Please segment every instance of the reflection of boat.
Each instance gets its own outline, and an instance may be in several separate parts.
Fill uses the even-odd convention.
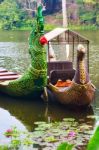
[[[81,109],[72,108],[66,109],[64,106],[60,107],[61,106],[57,104],[45,105],[44,104],[42,101],[34,101],[27,99],[24,100],[20,99],[14,99],[10,97],[6,96],[0,95],[0,108],[2,108],[6,110],[13,116],[24,124],[29,131],[33,131],[34,127],[35,127],[34,122],[41,121],[49,121],[47,120],[56,121],[60,121],[64,118],[75,118],[77,121],[82,120],[84,121],[82,122],[90,122],[90,125],[94,126],[95,120],[96,119],[88,118],[90,119],[85,118],[88,116],[92,116],[94,113],[93,114],[93,109],[92,107],[88,107],[83,109],[79,108]],[[17,124],[16,125],[17,127]]]
[[[42,101],[36,99],[32,100],[28,98],[23,100],[24,99],[19,98],[21,99],[17,99],[7,96],[6,94],[5,96],[1,94],[0,95],[0,108],[2,108],[8,111],[11,115],[12,116],[14,116],[17,120],[21,121],[22,124],[25,125],[28,130],[31,131],[34,129],[34,122],[39,121],[46,121],[45,113],[46,107]],[[4,119],[5,121],[5,118]],[[10,123],[10,120],[9,121]],[[16,125],[17,127],[17,124]]]
[[[63,104],[84,105],[89,105],[92,101],[94,99],[94,95],[95,89],[92,85],[90,81],[88,72],[89,68],[89,41],[83,37],[76,33],[67,29],[59,28],[57,28],[48,33],[47,32],[44,36],[43,32],[44,24],[43,25],[42,9],[40,5],[38,8],[37,19],[37,23],[30,35],[29,44],[29,52],[31,56],[31,65],[25,73],[21,76],[11,72],[7,72],[6,70],[1,70],[0,77],[1,82],[0,83],[0,91],[9,95],[17,97],[35,96],[39,96],[40,97],[44,90],[44,97],[46,100],[53,101],[57,101]],[[79,51],[74,51],[75,49],[75,45],[77,44],[81,44],[83,43],[86,47],[87,51],[87,55],[88,71],[85,65],[85,48],[81,45],[79,45],[78,50]],[[56,52],[57,54],[54,60],[55,61],[50,61],[50,57],[52,58],[55,53],[50,53],[50,49],[53,45],[57,48]],[[46,58],[46,51],[44,47],[44,44],[48,44],[48,62],[47,64]],[[76,53],[77,53],[77,63],[76,72],[73,66],[76,62],[74,61]],[[47,66],[48,64],[48,85],[47,82]],[[59,60],[62,53],[62,61],[60,60],[57,61],[57,57]],[[60,52],[59,50],[58,52],[58,48],[62,51]],[[59,53],[59,58],[58,56]],[[15,81],[10,81],[13,80]]]

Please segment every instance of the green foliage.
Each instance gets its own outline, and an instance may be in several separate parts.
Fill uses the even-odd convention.
[[[2,145],[2,143],[0,143],[0,150],[16,150],[20,149],[21,145],[23,148],[23,149],[32,145],[33,145],[33,141],[31,137],[31,134],[28,132],[26,132],[22,131],[24,132],[19,131],[16,127],[12,127],[12,128],[7,130],[4,134],[7,138],[10,138],[9,143],[6,145]]]
[[[92,12],[86,12],[86,14],[84,14],[81,16],[81,20],[84,21],[84,20],[89,21],[93,19],[94,15],[94,13]]]
[[[56,26],[52,24],[45,24],[45,30],[49,31],[55,28]]]
[[[34,19],[32,16],[32,13],[28,11],[24,8],[24,1],[16,0],[0,0],[0,29],[4,29],[8,30],[12,29],[14,30],[18,28],[18,29],[23,30],[30,30],[33,25]],[[75,9],[76,17],[78,16],[77,20],[75,20],[75,17],[73,21],[68,19],[69,21],[69,25],[74,25],[74,30],[79,24],[79,29],[81,29],[86,30],[87,28],[92,30],[98,28],[99,26],[99,4],[98,0],[76,0],[77,6],[77,12]],[[45,26],[45,30],[51,30],[57,26],[57,23],[56,25],[50,24],[46,24]],[[62,17],[61,15],[57,15],[55,19],[63,18]],[[82,26],[84,25],[89,27],[82,27],[80,28],[80,24]],[[95,27],[92,26],[94,25]],[[28,7],[27,8],[28,10]],[[61,20],[62,22],[62,19]]]
[[[11,142],[11,146],[9,146],[13,149],[18,149],[19,148],[21,144],[21,140],[19,139],[12,139]]]
[[[57,150],[72,150],[74,145],[72,144],[68,144],[67,142],[63,142],[65,143],[61,143],[58,147]]]
[[[74,30],[97,30],[99,28],[97,26],[89,24],[89,25],[84,24],[82,25],[75,25],[77,26],[73,25],[71,25],[70,24],[69,29]]]
[[[98,13],[96,20],[97,25],[99,26],[99,15]]]
[[[6,145],[1,145],[0,148],[0,150],[9,150],[8,146]]]
[[[19,6],[16,2],[16,0],[3,0],[5,1],[1,3],[0,6],[0,18],[2,25],[2,29],[6,29],[7,30],[12,29],[19,28],[23,26],[29,26],[27,25],[31,26],[32,25],[31,21],[32,23],[31,18],[29,21],[29,18],[27,23],[27,18],[28,16],[26,12],[26,11],[23,10],[19,8]]]
[[[94,134],[90,140],[88,144],[87,150],[99,150],[99,126],[98,126]]]
[[[89,3],[94,4],[96,3],[96,0],[84,0],[85,3]]]
[[[79,22],[81,26],[84,25],[89,26],[89,29],[96,29],[94,28],[93,27],[93,25],[97,27],[96,28],[99,26],[99,22],[98,18],[99,10],[98,12],[99,8],[99,2],[96,0],[86,0],[80,1],[82,0],[77,0],[77,2],[79,6],[80,10],[79,8],[79,20],[80,18]]]

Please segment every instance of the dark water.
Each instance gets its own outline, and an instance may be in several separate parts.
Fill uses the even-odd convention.
[[[17,126],[19,129],[32,131],[34,127],[34,122],[37,121],[45,120],[46,121],[50,119],[53,120],[61,120],[62,118],[71,117],[75,117],[77,120],[78,118],[82,119],[86,118],[87,115],[93,115],[93,114],[97,116],[99,115],[99,31],[86,31],[84,32],[80,32],[89,39],[90,39],[91,43],[90,48],[90,76],[92,81],[97,88],[95,103],[92,108],[87,108],[86,110],[80,111],[79,109],[73,110],[66,110],[68,109],[58,105],[48,105],[43,103],[42,101],[32,100],[27,99],[25,100],[20,99],[18,100],[12,98],[0,96],[0,143],[3,139],[3,135],[2,134],[4,131],[12,126]],[[9,31],[11,32],[4,31],[0,31],[0,67],[3,67],[8,69],[9,70],[20,72],[24,72],[27,68],[30,63],[30,58],[28,52],[28,40],[29,32],[23,31]],[[98,120],[99,119],[95,120],[98,121]],[[93,124],[95,123],[94,121]]]

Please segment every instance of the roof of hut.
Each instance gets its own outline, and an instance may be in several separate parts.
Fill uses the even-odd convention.
[[[88,39],[83,36],[82,36],[78,33],[73,31],[66,28],[55,28],[55,29],[49,32],[44,35],[48,40],[50,42],[58,42],[73,43],[79,43],[86,44],[90,41]]]

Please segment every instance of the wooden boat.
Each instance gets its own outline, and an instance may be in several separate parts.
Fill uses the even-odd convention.
[[[60,80],[61,78],[61,76],[59,76],[60,79],[58,80],[56,84],[52,84],[50,81],[47,87],[47,90],[46,99],[50,101],[57,101],[61,103],[62,104],[72,105],[76,105],[83,106],[91,104],[91,103],[94,99],[95,90],[95,86],[91,83],[89,76],[89,74],[86,67],[85,58],[85,49],[82,45],[78,45],[77,56],[77,65],[76,69],[75,74],[72,80],[68,79],[69,80],[64,81]],[[58,74],[59,72],[55,71],[57,72],[53,71],[54,77],[59,75]],[[68,70],[69,72],[72,70]],[[69,78],[69,76],[67,77]],[[66,76],[66,73],[65,74]]]
[[[43,97],[45,101],[57,101],[63,104],[76,105],[88,105],[92,102],[94,98],[95,88],[92,84],[89,78],[89,40],[88,40],[77,33],[74,32],[68,29],[61,28],[57,28],[48,33],[44,34],[44,25],[41,6],[38,7],[37,18],[37,23],[30,35],[29,42],[29,52],[31,56],[31,65],[28,69],[23,75],[19,75],[12,72],[8,72],[4,69],[3,71],[1,68],[0,77],[0,91],[9,95],[17,97],[38,96],[40,97],[42,93],[45,93]],[[81,45],[78,46],[78,50],[75,50],[75,48],[79,44],[84,44],[86,47],[87,56],[85,59],[85,48]],[[46,50],[44,46],[46,43],[48,46],[48,61],[47,63],[46,56]],[[53,46],[53,45],[58,49],[54,52],[50,52],[52,51],[50,50]],[[77,65],[76,70],[74,69],[75,59],[76,57],[77,59]],[[62,60],[57,60],[57,58],[61,59],[60,58],[61,53],[62,55]],[[84,66],[86,65],[84,64],[88,64],[88,69]],[[83,61],[87,59],[86,63]],[[55,53],[56,52],[57,53],[55,57]],[[76,52],[77,56],[75,57]],[[59,57],[57,56],[59,53]]]
[[[63,50],[62,44],[63,45],[65,45],[65,49],[67,50],[67,56],[71,55],[72,53],[71,60],[69,60],[69,57],[67,57],[68,60],[57,60],[51,61],[50,56],[50,46],[48,46],[48,51],[49,49],[48,56],[49,54],[48,61],[48,68],[49,82],[47,86],[47,89],[45,90],[44,97],[46,101],[57,101],[62,104],[67,105],[76,105],[83,106],[91,104],[91,103],[94,99],[95,90],[95,86],[91,83],[91,81],[89,77],[89,40],[88,40],[85,38],[74,32],[67,29],[58,28],[46,34],[42,37],[40,38],[44,39],[50,43],[47,44],[52,44],[53,47],[55,47],[53,45],[58,45],[57,48],[60,46],[60,49]],[[68,44],[73,46],[69,48],[68,50]],[[75,64],[76,64],[76,68],[75,70],[73,66]],[[65,55],[65,59],[66,59],[66,55],[64,50],[63,53]],[[70,49],[73,49],[72,50],[70,54],[69,53]],[[76,61],[73,59],[77,58],[77,60]],[[55,59],[55,54],[53,56]],[[86,57],[85,54],[85,53],[87,53]],[[76,44],[76,48],[75,50],[75,46]],[[84,45],[84,46],[82,45],[83,43]],[[77,47],[78,44],[78,49]],[[60,54],[62,53],[61,51]],[[86,49],[85,47],[86,45]],[[76,57],[75,55],[76,53]]]

